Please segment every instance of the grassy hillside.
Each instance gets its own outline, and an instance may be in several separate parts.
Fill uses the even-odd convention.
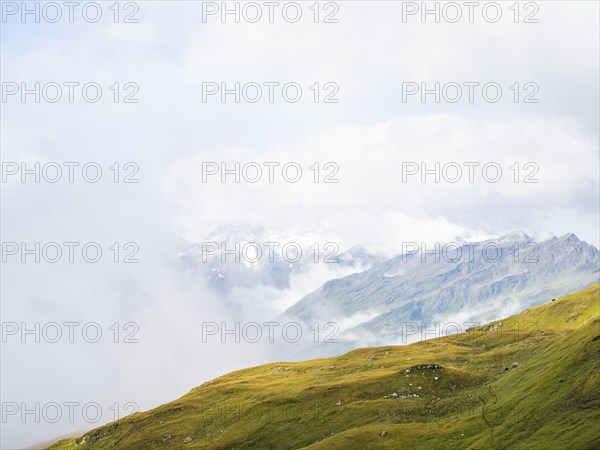
[[[295,363],[275,363],[234,372],[196,387],[180,399],[147,412],[135,414],[89,432],[77,439],[68,439],[55,444],[51,449],[215,449],[246,448],[285,449],[295,448],[328,449],[366,448],[373,449],[487,449],[491,448],[562,449],[600,449],[600,283],[587,289],[528,310],[515,316],[455,335],[402,346],[359,349],[338,357]]]

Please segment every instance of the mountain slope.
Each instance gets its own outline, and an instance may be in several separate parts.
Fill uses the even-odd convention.
[[[295,321],[307,324],[329,322],[342,323],[350,317],[366,311],[368,320],[341,331],[339,345],[315,346],[295,349],[299,355],[326,356],[342,353],[358,346],[407,342],[401,332],[403,322],[427,323],[455,321],[485,323],[523,310],[590,285],[600,279],[600,252],[593,246],[581,241],[573,234],[538,242],[532,237],[519,232],[495,240],[481,242],[477,247],[464,243],[457,249],[445,251],[441,248],[437,254],[407,254],[379,264],[367,271],[327,282],[319,289],[303,298],[279,317],[279,321]]]
[[[600,350],[600,283],[587,289],[505,319],[455,335],[421,342],[406,346],[358,349],[342,356],[296,363],[274,363],[234,372],[199,386],[178,400],[144,413],[137,413],[89,432],[80,438],[61,441],[51,449],[146,449],[179,448],[202,449],[251,448],[312,448],[335,449],[358,448],[471,448],[591,449],[600,447],[600,371],[598,365]]]

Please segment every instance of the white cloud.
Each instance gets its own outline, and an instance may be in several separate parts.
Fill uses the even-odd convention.
[[[2,24],[2,81],[101,82],[105,93],[101,103],[21,104],[12,100],[2,104],[2,161],[96,161],[107,167],[116,161],[140,164],[140,184],[33,184],[5,183],[2,187],[2,235],[4,241],[76,240],[110,242],[136,239],[144,253],[143,263],[127,269],[113,265],[3,265],[2,302],[3,320],[139,321],[144,342],[131,348],[41,345],[8,347],[2,353],[2,393],[10,392],[18,401],[52,400],[139,401],[145,408],[172,398],[212,375],[269,359],[271,348],[198,346],[198,321],[268,316],[332,275],[321,268],[294,279],[288,291],[236,292],[250,301],[235,311],[229,310],[201,284],[186,285],[168,261],[179,238],[201,240],[217,226],[239,221],[262,223],[281,230],[329,232],[349,244],[359,243],[393,254],[403,241],[452,240],[458,235],[497,234],[515,229],[546,230],[558,235],[571,231],[598,246],[598,3],[540,2],[540,23],[403,24],[397,2],[340,2],[340,24],[238,24],[202,23],[199,3],[144,2],[137,24]],[[500,183],[402,183],[401,168],[405,161],[497,161],[503,168],[517,161],[539,163],[539,184],[512,183],[508,172]],[[201,161],[298,161],[305,170],[305,178],[297,184],[202,184],[199,180]],[[507,94],[499,104],[438,104],[402,103],[401,82],[498,81]],[[297,81],[305,89],[300,103],[201,103],[202,82]],[[19,447],[71,431],[71,424],[42,428],[3,426],[2,447]],[[539,104],[513,103],[507,87],[516,81],[539,83]],[[115,81],[139,83],[139,104],[114,104],[109,88]],[[308,86],[315,82],[336,82],[340,87],[338,104],[313,103]],[[314,184],[307,168],[317,161],[339,164],[338,184]],[[34,375],[44,366],[44,377]]]
[[[471,228],[547,230],[552,208],[572,208],[586,215],[590,204],[580,197],[587,190],[598,191],[597,171],[598,155],[594,142],[568,120],[556,119],[543,121],[526,118],[490,122],[451,115],[428,115],[402,118],[368,127],[335,129],[299,140],[282,143],[267,149],[239,148],[207,150],[200,155],[173,162],[167,178],[172,198],[180,207],[180,217],[186,236],[193,236],[201,230],[248,217],[258,220],[265,219],[278,228],[319,226],[338,233],[349,242],[374,244],[378,249],[389,248],[407,240],[447,240]],[[266,166],[259,183],[233,182],[232,175],[222,184],[219,173],[202,180],[203,162],[224,162],[230,170],[238,161],[242,169],[248,162],[269,162],[297,162],[307,172],[299,183],[287,183],[279,171],[274,184],[268,182]],[[453,163],[461,166],[462,176],[457,183],[445,182],[442,174],[438,184],[430,174],[423,184],[419,173],[402,181],[403,162],[425,163],[428,169]],[[339,165],[338,184],[315,183],[307,168],[317,161],[322,164],[332,161]],[[483,168],[486,163],[496,164],[503,172],[497,183],[485,181],[497,177],[494,169],[484,173]],[[476,182],[470,183],[467,162],[478,162],[473,173]],[[448,170],[447,177],[454,178],[457,172]],[[584,237],[593,241],[595,235],[586,233]],[[535,183],[524,183],[528,174]],[[520,214],[509,214],[507,206]]]

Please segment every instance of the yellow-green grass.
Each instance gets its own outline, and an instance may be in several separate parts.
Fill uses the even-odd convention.
[[[295,363],[275,363],[233,372],[194,388],[180,399],[147,412],[137,413],[89,432],[77,439],[68,439],[55,444],[51,449],[222,449],[239,448],[290,449],[295,448],[328,449],[371,448],[418,449],[488,449],[492,448],[561,449],[600,449],[600,283],[586,289],[502,320],[456,335],[419,342],[411,345],[358,349],[342,356]]]

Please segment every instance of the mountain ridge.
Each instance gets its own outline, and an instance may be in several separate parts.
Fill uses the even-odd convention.
[[[397,333],[406,321],[430,324],[441,321],[447,322],[458,316],[464,321],[489,322],[585,287],[600,280],[600,252],[595,247],[580,240],[572,233],[538,242],[526,234],[519,234],[516,241],[514,232],[499,239],[482,241],[481,247],[492,241],[504,252],[498,261],[488,261],[483,254],[475,254],[467,260],[449,262],[442,259],[439,254],[422,256],[416,253],[397,256],[365,271],[329,281],[290,307],[275,320],[282,321],[296,321],[308,324],[316,322],[336,322],[360,312],[371,311],[375,317],[340,332],[338,346],[314,347],[310,356],[323,356],[339,354],[361,345],[382,345],[399,342],[403,337]],[[304,356],[304,350],[298,348],[296,352],[300,357]]]
[[[600,371],[596,360],[600,350],[600,282],[588,288],[495,322],[473,328],[464,333],[432,339],[401,347],[360,348],[341,356],[300,362],[277,362],[233,372],[194,388],[181,398],[147,412],[136,413],[91,431],[76,439],[68,439],[53,445],[50,449],[167,448],[222,449],[227,448],[321,448],[334,449],[357,448],[522,448],[562,448],[585,449],[599,448],[600,438],[596,425],[600,416]]]

